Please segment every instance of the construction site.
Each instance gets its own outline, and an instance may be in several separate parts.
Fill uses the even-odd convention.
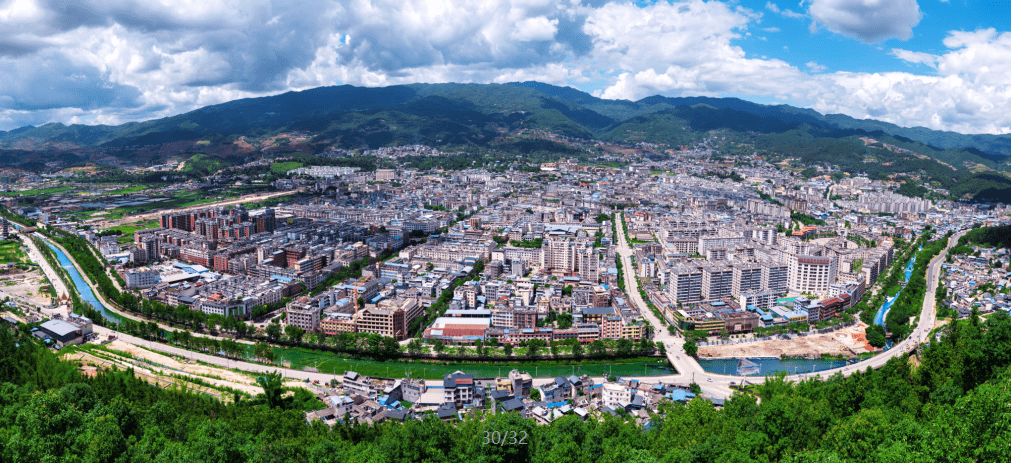
[[[865,332],[866,325],[861,323],[829,333],[804,336],[794,336],[789,339],[779,339],[700,347],[698,353],[700,358],[786,357],[795,358],[820,358],[825,355],[847,357],[854,357],[869,352],[880,351],[868,343]]]

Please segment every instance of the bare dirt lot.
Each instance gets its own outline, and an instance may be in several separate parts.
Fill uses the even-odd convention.
[[[865,332],[866,325],[861,323],[848,328],[828,333],[803,337],[798,337],[788,340],[775,340],[717,346],[699,347],[699,356],[705,358],[758,357],[779,357],[785,355],[791,357],[819,357],[823,354],[839,355],[850,357],[863,353],[877,350],[867,343]]]
[[[153,352],[122,341],[117,340],[106,345],[110,349],[130,354],[135,358],[146,360],[155,364],[163,366],[168,369],[177,370],[199,376],[204,380],[212,384],[229,387],[255,395],[262,392],[262,388],[256,385],[253,377],[224,369],[216,368],[200,364],[193,364],[180,362],[171,357]]]
[[[38,269],[24,271],[17,268],[12,268],[0,271],[0,290],[27,299],[44,306],[48,306],[52,301],[50,294],[41,292],[43,287],[50,288],[49,283]]]

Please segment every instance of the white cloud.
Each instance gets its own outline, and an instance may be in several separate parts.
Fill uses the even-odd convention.
[[[627,3],[581,3],[577,0],[490,0],[478,3],[467,0],[335,0],[314,4],[311,14],[296,3],[281,0],[211,1],[15,1],[0,5],[0,129],[49,122],[116,123],[166,116],[229,100],[339,83],[372,86],[419,82],[504,82],[534,80],[553,84],[598,86],[597,96],[635,100],[652,95],[755,96],[860,118],[873,117],[902,125],[971,132],[1006,132],[1011,125],[1006,109],[1011,103],[1011,36],[990,29],[950,33],[943,43],[949,51],[936,55],[894,48],[891,55],[908,62],[935,66],[936,74],[826,72],[826,67],[814,61],[796,67],[774,57],[747,55],[738,45],[760,21],[761,15],[730,2],[691,0],[640,7]],[[920,14],[913,0],[815,0],[801,4],[825,28],[869,42],[908,37]],[[769,2],[764,9],[786,17],[807,17]]]
[[[892,49],[891,54],[904,61],[916,64],[923,64],[935,68],[937,67],[937,61],[938,57],[929,53],[917,52],[901,49]]]
[[[826,71],[827,67],[823,65],[821,65],[813,61],[808,62],[804,65],[811,71],[816,73]]]
[[[542,15],[537,17],[527,18],[518,22],[515,29],[510,37],[519,41],[541,41],[553,39],[557,31],[557,25],[559,21],[556,19],[550,20]]]
[[[912,28],[918,24],[922,16],[916,0],[810,0],[809,14],[816,23],[823,25],[830,31],[860,40],[866,43],[876,43],[890,38],[909,39],[912,35]]]

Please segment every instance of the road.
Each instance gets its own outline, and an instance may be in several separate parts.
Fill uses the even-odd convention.
[[[180,212],[190,210],[201,209],[210,207],[229,206],[265,200],[297,193],[297,189],[287,191],[266,193],[257,193],[240,197],[235,199],[226,200],[179,208],[171,208],[159,209],[153,212],[135,215],[127,216],[121,219],[107,221],[100,224],[104,228],[108,228],[158,218],[163,214],[169,212]]]
[[[120,317],[139,322],[148,322],[151,320],[117,309],[118,306],[107,300],[102,294],[70,253],[58,243],[54,242],[43,236],[37,235],[46,242],[51,244],[61,250],[67,257],[77,270],[83,280],[88,284],[97,300],[104,305],[106,310],[111,312]],[[39,265],[43,268],[47,275],[55,272],[47,260],[40,257],[38,261]],[[208,334],[193,332],[193,336],[210,338],[220,340],[225,339],[225,337],[215,336]],[[180,329],[166,324],[157,323],[159,328],[168,331],[172,331]],[[252,341],[241,339],[236,341],[245,344],[254,344]],[[64,283],[61,279],[57,278],[56,280]],[[67,317],[70,314],[62,314]]]
[[[628,295],[631,301],[654,327],[655,340],[664,343],[669,361],[677,370],[678,374],[661,376],[628,377],[646,382],[660,381],[679,384],[698,383],[705,393],[712,396],[726,398],[734,393],[730,386],[744,382],[753,383],[764,381],[762,377],[744,377],[707,373],[695,359],[686,355],[683,350],[684,339],[670,334],[650,310],[640,296],[630,257],[632,251],[624,236],[624,221],[620,219],[617,253],[622,261],[625,282],[629,289]],[[930,263],[927,274],[928,288],[919,321],[909,338],[882,354],[846,367],[799,375],[788,375],[787,379],[795,381],[815,376],[827,378],[836,373],[848,375],[857,370],[882,367],[891,357],[903,354],[917,345],[933,327],[936,317],[933,294],[936,288],[940,267],[946,253],[964,232],[960,232],[950,239],[946,249]],[[279,371],[289,378],[329,381],[342,372],[326,373],[315,373],[229,359],[191,351],[170,345],[148,341],[101,327],[96,327],[95,331],[101,334],[114,334],[121,340],[156,351],[176,355],[227,368],[256,373]],[[81,272],[85,279],[103,304],[111,305],[97,291],[87,277]],[[551,382],[553,378],[535,378],[535,385],[539,386]],[[431,385],[440,385],[441,381],[434,380]],[[605,378],[593,378],[599,382]]]
[[[36,246],[35,242],[28,235],[19,232],[18,235],[23,242],[25,243],[29,250],[29,256],[33,261],[39,265],[45,275],[52,285],[58,299],[69,296],[69,292],[65,284],[56,271],[52,268]]]
[[[665,327],[654,315],[639,295],[638,284],[629,256],[633,252],[625,237],[623,214],[619,213],[616,217],[619,222],[617,251],[622,260],[624,279],[629,290],[629,298],[635,305],[643,316],[653,324],[656,340],[665,343],[668,358],[679,374],[672,375],[674,383],[698,383],[706,393],[727,398],[732,392],[729,386],[744,382],[757,383],[764,381],[762,377],[745,377],[716,374],[704,371],[697,360],[685,354],[683,347],[685,342],[684,338],[669,335]],[[928,284],[917,325],[908,337],[887,351],[870,358],[845,367],[810,373],[786,376],[788,380],[797,381],[816,376],[826,379],[837,373],[847,376],[855,371],[881,367],[890,359],[914,349],[919,343],[927,338],[936,321],[935,293],[942,264],[948,251],[967,230],[955,234],[950,238],[945,249],[932,260],[928,267],[926,277]]]

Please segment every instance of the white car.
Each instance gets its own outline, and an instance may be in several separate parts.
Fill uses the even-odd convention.
[[[707,378],[707,382],[713,382],[712,378]]]

